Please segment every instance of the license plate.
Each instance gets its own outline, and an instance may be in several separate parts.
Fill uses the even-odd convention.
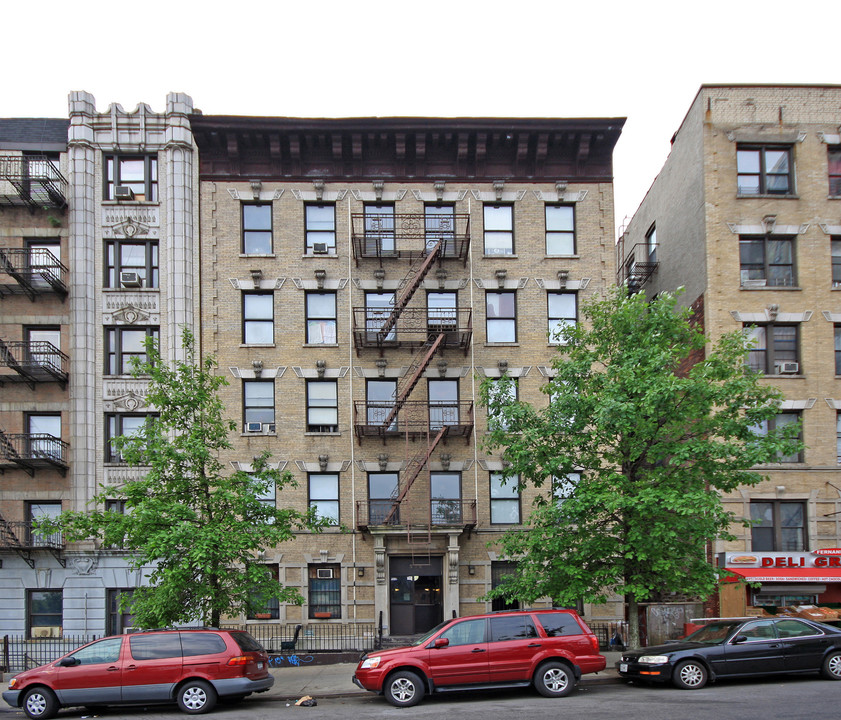
[[[262,670],[263,668],[263,662],[258,662],[257,664],[257,668],[258,670]]]
[[[620,663],[619,667],[619,671],[622,672],[627,672],[628,670],[628,664],[626,663]]]

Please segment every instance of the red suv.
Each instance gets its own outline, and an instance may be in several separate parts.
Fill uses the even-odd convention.
[[[352,680],[359,688],[383,694],[393,706],[406,707],[417,704],[426,693],[471,689],[533,686],[545,697],[562,697],[569,694],[582,674],[602,671],[606,665],[606,658],[599,653],[599,640],[573,610],[546,610],[511,611],[464,617],[446,621],[422,637],[411,646],[365,654],[359,663]]]
[[[127,705],[177,702],[181,710],[191,715],[211,711],[219,698],[241,699],[254,692],[267,691],[275,681],[268,671],[268,654],[248,632],[240,631],[196,628],[192,629],[149,631],[103,638],[81,647],[51,663],[21,673],[12,678],[3,698],[11,707],[21,707],[30,718],[41,720],[53,717],[61,707],[82,706],[93,708],[109,705]]]

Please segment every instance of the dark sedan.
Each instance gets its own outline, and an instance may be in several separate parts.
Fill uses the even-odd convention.
[[[679,641],[624,652],[617,666],[620,676],[630,679],[654,682],[671,682],[679,688],[697,689],[716,679],[789,673],[820,673],[828,679],[841,680],[841,630],[829,625],[793,617],[720,620],[710,623]]]

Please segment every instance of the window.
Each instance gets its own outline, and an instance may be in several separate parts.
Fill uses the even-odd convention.
[[[335,206],[331,204],[307,204],[305,209],[306,254],[336,254],[335,221]]]
[[[509,205],[484,205],[484,254],[489,255],[510,255],[514,254],[513,207]]]
[[[571,614],[563,613],[539,613],[537,617],[548,637],[555,637],[575,635],[582,635],[582,630]]]
[[[499,642],[538,638],[537,630],[530,615],[524,614],[522,615],[503,615],[490,618],[490,642]]]
[[[829,196],[841,196],[841,146],[828,146],[828,162],[829,192]]]
[[[309,508],[315,510],[317,517],[326,519],[330,525],[339,525],[339,475],[335,473],[310,473],[308,481],[309,489]]]
[[[785,195],[793,192],[793,179],[791,169],[790,147],[777,146],[738,146],[737,151],[738,194],[743,196],[764,195]]]
[[[494,589],[504,584],[508,578],[515,576],[517,566],[515,562],[505,561],[493,561],[491,565],[491,582]],[[520,610],[520,603],[517,599],[512,600],[508,600],[504,598],[493,598],[491,611]]]
[[[646,235],[646,245],[648,258],[647,263],[657,263],[657,250],[658,246],[656,234],[656,226],[653,225],[648,231]]]
[[[339,565],[311,564],[309,568],[309,619],[320,617],[341,618],[341,578]]]
[[[246,618],[252,620],[257,619],[262,620],[275,619],[279,619],[279,602],[277,597],[266,597],[256,592],[252,591],[249,601],[249,611]],[[266,571],[274,581],[279,581],[279,569],[277,565],[264,565]]]
[[[105,441],[105,463],[124,463],[125,461],[113,444],[114,438],[122,436],[131,437],[139,434],[147,419],[152,416],[145,414],[106,414],[105,421],[106,436]]]
[[[271,511],[276,510],[276,482],[271,479],[265,482],[261,482],[258,478],[251,476],[254,487],[255,496],[265,508]]]
[[[169,658],[179,658],[179,663],[183,655],[181,633],[158,633],[155,634],[129,635],[129,643],[131,658],[137,661],[154,661]]]
[[[61,414],[37,414],[33,413],[26,416],[29,449],[29,453],[32,458],[41,458],[60,462],[64,460],[64,451],[61,441],[62,431]]]
[[[395,297],[394,293],[376,293],[370,292],[365,294],[366,318],[366,333],[368,341],[373,341],[378,339],[378,334],[384,326],[392,314],[394,310]],[[390,341],[395,340],[396,336],[395,330],[391,329],[389,333],[381,340]]]
[[[456,525],[462,523],[461,482],[461,474],[457,472],[430,472],[430,481],[431,516],[433,525]]]
[[[134,200],[158,202],[158,190],[157,157],[153,155],[141,155],[137,156],[106,156],[105,161],[105,170],[106,174],[104,200],[117,200],[116,187],[122,187],[127,188],[132,192]]]
[[[142,363],[147,361],[146,346],[147,338],[157,342],[159,338],[159,329],[155,327],[120,326],[116,327],[105,328],[105,375],[125,375],[132,374],[134,370],[132,360]]]
[[[119,635],[123,634],[125,630],[134,626],[134,617],[130,610],[130,605],[134,590],[130,588],[125,589],[107,589],[107,633],[110,635]]]
[[[445,426],[458,425],[459,421],[458,386],[458,380],[437,380],[429,379],[428,384],[429,422],[431,430],[436,431]]]
[[[572,292],[548,292],[547,296],[548,310],[548,332],[550,344],[557,345],[566,344],[559,334],[562,328],[575,326],[577,322],[577,294]]]
[[[457,331],[457,292],[439,292],[427,292],[427,327],[432,332]]]
[[[563,477],[552,477],[552,489],[555,505],[560,508],[563,502],[573,496],[576,488],[580,481],[580,473],[570,473]]]
[[[337,344],[337,319],[336,292],[307,292],[306,297],[306,344]]]
[[[30,638],[62,637],[63,594],[61,590],[28,590],[27,595],[27,620]]]
[[[31,279],[33,287],[40,288],[48,288],[53,283],[63,283],[62,269],[60,261],[61,251],[59,241],[47,241],[39,239],[26,239],[26,246],[28,253],[28,264],[32,274]]]
[[[488,343],[512,343],[517,341],[516,324],[516,292],[510,292],[486,292],[486,334]]]
[[[835,375],[841,375],[841,325],[834,325],[834,337],[835,359]]]
[[[830,243],[831,247],[831,261],[832,283],[832,287],[841,287],[841,237],[833,236]]]
[[[448,639],[448,647],[468,645],[479,645],[485,643],[485,619],[473,619],[459,622],[452,625],[438,637]]]
[[[508,385],[503,385],[500,380],[495,380],[489,387],[489,402],[494,403],[499,402],[504,405],[508,404],[517,400],[518,392],[517,382],[514,380]],[[502,418],[498,418],[494,412],[489,409],[488,416],[488,424],[491,429],[500,428],[498,429],[507,430],[507,423]]]
[[[748,339],[752,341],[753,345],[748,354],[747,364],[751,369],[767,375],[796,374],[802,374],[802,369],[799,360],[799,325],[787,325],[765,324],[767,325],[746,326],[745,331]]]
[[[248,255],[272,255],[273,242],[272,237],[272,205],[269,203],[259,204],[242,204],[242,253]]]
[[[395,503],[399,493],[399,473],[387,472],[368,473],[369,495],[369,508],[368,519],[370,525],[399,524],[399,506]]]
[[[123,499],[106,499],[104,505],[105,512],[110,512],[121,515],[126,513],[126,501]]]
[[[25,503],[27,515],[28,529],[28,543],[34,547],[62,547],[62,535],[60,531],[49,534],[36,532],[33,528],[33,523],[38,520],[48,519],[52,520],[57,518],[62,513],[62,506],[60,501],[30,501]]]
[[[490,511],[492,524],[520,524],[520,503],[519,480],[518,476],[507,476],[500,472],[490,472]]]
[[[545,205],[546,242],[546,254],[551,255],[572,255],[576,254],[575,219],[574,205]]]
[[[263,426],[275,424],[274,380],[248,380],[243,382],[243,420],[246,430],[254,424],[259,423]],[[270,432],[273,428],[267,428]]]
[[[61,332],[60,327],[44,326],[28,326],[23,329],[27,344],[27,358],[28,362],[57,373],[62,373],[66,372],[59,354],[61,346]]]
[[[784,427],[791,424],[800,422],[800,412],[791,411],[777,414],[772,420],[764,421],[758,425],[753,427],[753,432],[758,435],[762,436],[766,435],[769,431],[773,432],[778,431]],[[777,457],[777,462],[786,463],[802,462],[802,458],[800,453],[796,453],[791,455],[785,455],[779,454]],[[796,439],[802,440],[802,426]]]
[[[104,287],[109,288],[134,287],[159,288],[159,246],[157,241],[148,241],[110,240],[105,242],[105,270]],[[124,276],[123,273],[134,273],[136,277],[136,283],[133,275]]]
[[[396,397],[397,385],[396,380],[368,380],[366,387],[366,425],[383,425],[394,406]],[[393,422],[389,429],[396,429],[397,417]]]
[[[794,245],[793,238],[766,236],[761,237],[743,236],[740,239],[740,271],[742,287],[787,286],[795,286]]]
[[[312,380],[307,382],[307,432],[338,432],[338,383],[333,380]]]
[[[753,524],[751,532],[752,540],[751,550],[756,551],[784,551],[801,552],[806,550],[805,520],[806,514],[805,503],[785,501],[751,501],[750,506],[751,520]]]
[[[426,205],[424,209],[425,217],[425,231],[426,247],[429,251],[436,243],[441,242],[443,254],[449,256],[456,255],[455,240],[455,207],[451,205],[435,204],[437,205]]]
[[[74,652],[71,657],[76,661],[76,665],[118,664],[123,641],[122,637],[115,638],[106,638],[90,644]]]
[[[243,344],[270,345],[274,343],[274,322],[273,303],[274,293],[249,293],[243,293],[242,300],[243,324]]]
[[[393,204],[376,204],[366,203],[364,207],[365,245],[365,254],[393,254],[395,250],[395,209]]]

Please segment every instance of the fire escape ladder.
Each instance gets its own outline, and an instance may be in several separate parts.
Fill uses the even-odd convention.
[[[384,341],[394,328],[402,312],[406,307],[413,296],[422,283],[442,249],[442,241],[437,241],[421,261],[412,265],[400,285],[401,289],[395,300],[393,310],[383,325],[378,331],[378,335],[380,343]]]
[[[445,337],[445,333],[440,333],[436,336],[430,336],[425,346],[427,352],[419,352],[414,355],[412,363],[407,370],[403,386],[398,389],[394,405],[382,424],[386,428],[390,427],[392,423],[414,389],[431,360],[441,345]]]
[[[30,568],[34,569],[35,563],[30,552],[24,547],[15,533],[10,523],[0,514],[0,549],[7,550],[12,550],[16,553],[28,564]]]

